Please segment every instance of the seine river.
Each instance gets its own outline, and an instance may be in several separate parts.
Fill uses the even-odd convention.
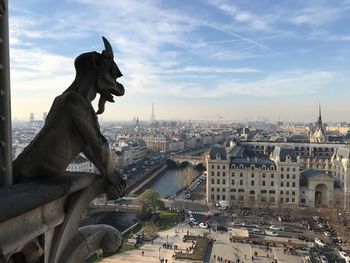
[[[171,196],[175,196],[177,191],[184,187],[185,185],[189,185],[201,172],[195,169],[190,166],[184,168],[168,169],[158,176],[154,182],[148,187],[158,192],[159,192],[162,197]],[[87,219],[83,221],[82,225],[95,224],[93,223],[102,224],[106,224],[111,225],[117,229],[123,231],[132,225],[134,222],[136,215],[135,213],[117,212],[108,212],[110,213],[96,214]]]
[[[158,192],[162,197],[171,196],[176,196],[177,191],[181,189],[185,186],[190,184],[201,172],[197,170],[190,166],[184,168],[168,169],[158,176],[154,182],[148,187]]]

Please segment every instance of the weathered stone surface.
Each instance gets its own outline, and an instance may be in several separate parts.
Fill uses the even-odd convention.
[[[107,195],[111,199],[115,199],[123,195],[125,190],[125,183],[119,175],[113,170],[110,158],[110,151],[107,141],[100,131],[97,115],[103,113],[106,101],[114,102],[113,95],[118,96],[124,95],[124,86],[115,80],[123,75],[114,61],[114,56],[112,48],[109,42],[103,37],[105,49],[102,53],[94,52],[84,53],[77,57],[75,61],[76,75],[75,79],[71,85],[60,95],[56,97],[47,116],[44,127],[28,146],[24,150],[13,162],[13,171],[14,181],[18,183],[30,178],[35,178],[58,177],[63,175],[68,165],[77,154],[83,152],[88,159],[98,168],[103,177],[108,178],[109,183],[106,188]],[[100,99],[98,105],[98,110],[96,114],[91,103],[95,98],[97,94],[100,94]]]

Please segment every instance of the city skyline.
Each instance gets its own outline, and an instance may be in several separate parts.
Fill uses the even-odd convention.
[[[106,1],[99,3],[89,0],[75,0],[62,2],[37,0],[29,2],[10,1],[10,27],[12,114],[13,119],[28,120],[29,112],[34,112],[37,117],[48,111],[53,99],[67,88],[74,79],[74,58],[82,53],[95,50],[99,52],[103,49],[101,35],[107,36],[114,48],[116,60],[124,76],[119,80],[126,88],[125,96],[116,99],[116,103],[107,105],[102,120],[130,120],[134,117],[149,121],[153,101],[156,119],[177,119],[214,120],[219,116],[226,120],[257,119],[264,115],[271,120],[284,120],[314,122],[317,117],[317,105],[321,102],[323,121],[350,121],[350,111],[347,107],[350,63],[350,30],[345,26],[350,20],[349,11],[350,1],[298,1],[279,3],[272,1],[235,1],[234,5],[228,1],[159,2],[155,1]]]

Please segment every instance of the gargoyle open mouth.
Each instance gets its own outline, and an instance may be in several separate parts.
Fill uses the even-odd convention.
[[[112,48],[110,44],[106,38],[102,37],[104,43],[105,49],[102,53],[104,64],[104,72],[100,72],[103,74],[97,81],[98,93],[100,93],[100,97],[98,105],[98,110],[95,114],[101,114],[104,112],[105,106],[106,101],[114,102],[113,95],[118,96],[123,96],[125,92],[124,86],[115,80],[123,75],[122,74],[119,69],[117,65],[114,61],[114,56]]]

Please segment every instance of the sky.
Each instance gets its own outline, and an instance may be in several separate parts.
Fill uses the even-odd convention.
[[[124,76],[118,79],[125,87],[125,96],[117,97],[115,104],[108,103],[100,120],[132,120],[135,116],[144,121],[150,120],[153,101],[156,119],[207,120],[250,120],[263,119],[289,121],[316,121],[320,103],[324,121],[350,121],[350,0],[234,0],[102,0],[33,0],[29,1],[9,0],[12,119],[27,120],[32,111],[38,120],[49,110],[53,99],[64,91],[75,79],[74,60],[81,53],[93,51],[101,52],[103,48],[102,35],[112,43],[116,62]]]

